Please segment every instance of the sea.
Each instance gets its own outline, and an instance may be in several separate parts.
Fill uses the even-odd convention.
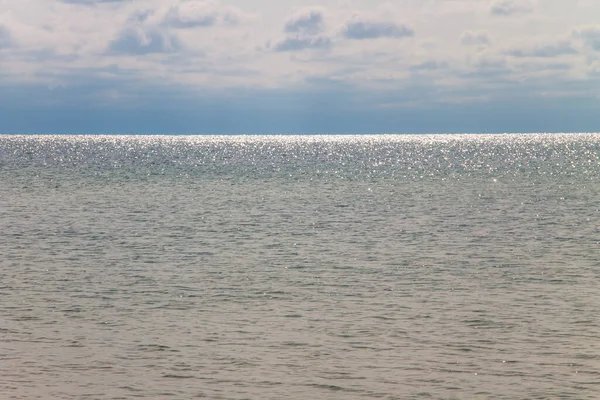
[[[0,399],[16,399],[600,399],[600,134],[465,135],[161,136],[0,135]]]

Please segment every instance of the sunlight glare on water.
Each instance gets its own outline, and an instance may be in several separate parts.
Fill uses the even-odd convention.
[[[493,399],[597,399],[600,394],[600,213],[600,134],[539,135],[221,136],[0,136],[0,394],[6,399],[190,399],[307,399]]]

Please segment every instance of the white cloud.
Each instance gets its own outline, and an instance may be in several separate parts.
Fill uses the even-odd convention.
[[[201,91],[207,87],[300,87],[319,78],[379,89],[403,87],[416,76],[438,87],[466,90],[487,86],[496,88],[544,73],[552,73],[556,83],[574,78],[589,79],[592,64],[600,51],[600,31],[595,16],[600,14],[600,2],[579,2],[575,5],[557,0],[408,0],[401,2],[370,0],[333,0],[284,2],[280,0],[137,0],[133,1],[67,0],[0,0],[0,46],[4,71],[27,71],[23,79],[51,79],[66,85],[70,84],[69,76],[79,71],[90,71],[92,77],[102,67],[117,66],[115,75],[127,73],[143,82],[161,81],[181,83]]]

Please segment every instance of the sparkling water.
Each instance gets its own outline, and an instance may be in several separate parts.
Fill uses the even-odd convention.
[[[4,399],[363,399],[600,399],[600,134],[552,135],[310,136],[0,136],[0,397]]]

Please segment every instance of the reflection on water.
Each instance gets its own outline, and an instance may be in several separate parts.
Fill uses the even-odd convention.
[[[114,137],[0,136],[0,393],[6,399],[115,399],[119,398],[302,399],[416,398],[449,399],[597,399],[600,392],[600,220],[599,215],[600,135],[467,135],[461,136],[237,137]]]

